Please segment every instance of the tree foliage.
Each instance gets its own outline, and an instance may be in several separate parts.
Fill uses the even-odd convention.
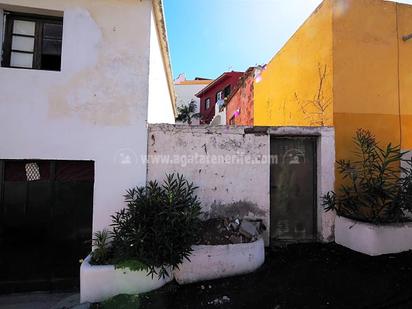
[[[190,105],[179,107],[177,108],[178,114],[177,118],[175,119],[178,121],[182,121],[183,123],[187,123],[191,125],[194,119],[200,118],[200,113],[196,113],[196,104],[194,100],[193,100],[188,104]]]

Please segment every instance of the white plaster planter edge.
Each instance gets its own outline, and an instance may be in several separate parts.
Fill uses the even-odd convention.
[[[193,250],[192,254],[189,258],[190,262],[186,260],[179,265],[179,269],[174,269],[174,276],[176,281],[180,284],[187,284],[200,281],[210,280],[244,274],[252,272],[256,270],[264,263],[265,257],[265,248],[263,238],[251,243],[246,243],[222,245],[206,245],[192,246]]]
[[[335,221],[335,241],[336,243],[356,251],[373,256],[388,254],[399,253],[405,251],[412,250],[412,222],[380,225],[371,224],[358,221],[339,216],[336,216]]]
[[[100,302],[119,294],[136,294],[145,293],[159,288],[173,280],[173,274],[171,268],[168,269],[169,277],[158,279],[158,275],[148,276],[146,271],[131,271],[128,269],[117,269],[112,265],[90,265],[90,254],[83,262],[80,268],[80,293],[81,303],[88,302]]]

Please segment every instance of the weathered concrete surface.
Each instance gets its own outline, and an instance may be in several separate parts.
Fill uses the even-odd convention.
[[[319,139],[317,145],[318,157],[318,239],[325,241],[333,241],[333,232],[334,214],[323,212],[321,196],[334,188],[334,133],[333,128],[295,127],[272,128],[194,126],[149,125],[148,148],[148,179],[162,181],[167,173],[177,172],[182,174],[200,188],[196,192],[202,203],[203,210],[208,217],[229,216],[249,217],[262,219],[267,228],[263,235],[266,245],[269,243],[270,219],[270,136],[315,136]]]

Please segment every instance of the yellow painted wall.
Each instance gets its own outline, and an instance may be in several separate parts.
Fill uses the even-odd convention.
[[[336,134],[336,159],[349,159],[353,157],[353,147],[352,138],[357,128],[364,128],[372,131],[381,143],[400,144],[399,102],[398,89],[398,52],[396,3],[379,0],[334,0],[333,38],[334,98],[334,118]]]
[[[407,35],[412,33],[412,6],[408,5],[398,4],[398,30],[399,34],[398,38],[399,46],[399,63],[400,79],[399,79],[401,122],[402,129],[401,130],[401,143],[402,149],[407,150],[412,149],[412,39],[405,42],[402,40],[402,36]]]
[[[304,115],[299,101],[311,101],[319,85],[318,64],[327,65],[327,76],[324,88],[324,98],[331,101],[332,105],[327,111],[325,125],[334,125],[336,132],[336,159],[353,159],[353,136],[358,128],[370,129],[381,143],[401,144],[403,150],[412,150],[412,39],[405,42],[401,37],[412,33],[412,6],[381,0],[325,0],[272,60],[262,75],[262,81],[255,84],[255,125],[294,125],[311,126],[320,124]],[[296,101],[295,92],[300,99]]]
[[[254,92],[255,98],[255,125],[261,126],[270,125],[292,125],[307,126],[318,125],[321,121],[326,125],[333,125],[332,104],[321,116],[311,103],[316,95],[320,84],[319,67],[323,70],[326,65],[327,75],[322,89],[323,95],[323,100],[331,103],[332,97],[332,18],[331,1],[326,0],[301,27],[274,58],[269,63],[266,70],[262,74],[262,80],[255,84]]]

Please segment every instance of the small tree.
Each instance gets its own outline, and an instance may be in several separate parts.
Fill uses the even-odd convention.
[[[394,146],[390,143],[384,148],[379,147],[378,143],[374,135],[369,130],[358,129],[354,138],[354,142],[356,147],[355,155],[356,161],[344,160],[337,161],[337,167],[339,172],[343,177],[344,183],[340,187],[338,193],[330,192],[323,198],[323,204],[326,211],[335,210],[338,215],[362,221],[371,222],[376,224],[383,223],[400,222],[406,219],[405,213],[412,210],[412,166],[411,161],[403,159],[405,152],[400,152],[400,146]],[[402,162],[407,163],[407,168],[402,167]]]
[[[196,113],[196,103],[193,99],[189,104],[190,105],[186,106],[179,107],[177,108],[178,112],[178,115],[176,119],[178,121],[182,121],[183,123],[187,123],[191,126],[193,119],[201,118],[200,117],[200,113]]]

